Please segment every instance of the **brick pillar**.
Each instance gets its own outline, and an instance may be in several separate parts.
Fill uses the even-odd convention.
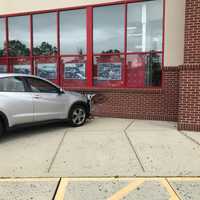
[[[186,0],[185,29],[185,38],[184,61],[184,65],[180,67],[179,78],[179,111],[178,128],[181,130],[185,130],[200,131],[200,0]]]

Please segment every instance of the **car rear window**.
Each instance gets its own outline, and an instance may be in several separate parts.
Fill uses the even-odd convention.
[[[25,92],[25,88],[23,80],[19,77],[8,77],[6,78],[0,78],[0,92]]]

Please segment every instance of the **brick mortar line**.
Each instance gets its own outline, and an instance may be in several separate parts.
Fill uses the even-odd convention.
[[[123,131],[125,135],[126,139],[127,137],[128,142],[131,147],[132,150],[136,157],[143,172],[145,172],[145,170],[142,163],[141,159],[140,159],[138,154],[132,142],[131,141],[131,140],[128,135],[127,131],[129,127],[133,124],[134,124],[134,119]]]
[[[65,137],[67,134],[68,133],[67,130],[64,132],[64,134],[61,139],[61,141],[60,141],[55,153],[52,159],[48,168],[48,171],[47,172],[49,173],[57,156],[58,155],[58,151],[59,152],[65,138]]]

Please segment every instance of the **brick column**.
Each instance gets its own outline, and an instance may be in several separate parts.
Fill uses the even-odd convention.
[[[179,105],[178,128],[181,130],[185,130],[200,131],[200,0],[186,0],[185,28],[185,40],[184,61],[184,65],[180,67],[179,76]]]

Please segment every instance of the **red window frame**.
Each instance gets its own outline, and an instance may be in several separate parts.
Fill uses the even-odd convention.
[[[139,52],[127,53],[127,20],[128,4],[130,3],[145,2],[145,0],[128,0],[124,1],[120,1],[112,2],[95,4],[80,6],[64,8],[44,10],[38,11],[18,13],[9,14],[5,15],[0,15],[0,18],[4,18],[5,20],[6,44],[8,44],[9,40],[9,35],[8,18],[18,16],[29,16],[30,24],[30,55],[26,57],[30,59],[31,64],[32,74],[36,74],[34,64],[34,60],[38,57],[33,55],[33,15],[38,14],[42,14],[56,12],[57,16],[56,24],[57,28],[57,46],[58,52],[56,56],[57,58],[57,67],[58,77],[56,83],[62,86],[62,78],[61,73],[63,73],[61,66],[60,59],[61,61],[62,56],[74,56],[72,55],[61,55],[60,52],[60,12],[63,11],[83,9],[86,9],[86,19],[87,41],[87,49],[86,54],[87,58],[86,75],[87,84],[86,88],[92,88],[96,89],[93,84],[93,60],[95,55],[93,51],[93,8],[97,7],[117,5],[121,4],[125,6],[124,29],[125,32],[124,37],[124,52],[121,54],[124,55],[124,63],[125,63],[123,72],[122,77],[124,84],[119,88],[127,88],[127,56],[131,54],[144,54],[150,52]],[[162,67],[164,64],[165,32],[165,0],[163,0],[163,31],[162,40],[163,38],[162,47],[162,51],[156,52],[162,54],[161,75],[161,85],[157,87],[149,87],[152,88],[162,88],[163,84],[162,75]],[[0,58],[4,60],[8,63],[8,72],[12,72],[11,68],[9,65],[9,60],[14,58],[8,56],[8,45],[6,45],[6,50],[6,55]],[[147,89],[145,87],[140,89]],[[111,55],[116,55],[115,53]],[[84,86],[80,88],[85,88]],[[115,89],[114,87],[110,89]]]

